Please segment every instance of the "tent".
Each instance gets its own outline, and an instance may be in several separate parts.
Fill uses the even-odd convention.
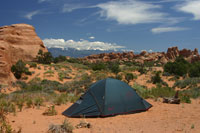
[[[140,97],[133,88],[132,88],[127,84],[126,83],[116,79],[109,78],[98,81],[90,86],[90,88],[86,91],[84,95],[81,96],[79,100],[78,100],[71,106],[66,110],[62,114],[69,117],[82,117],[80,116],[89,117],[95,117],[99,116],[102,117],[120,114],[122,114],[141,111],[145,111],[149,109],[152,105]]]

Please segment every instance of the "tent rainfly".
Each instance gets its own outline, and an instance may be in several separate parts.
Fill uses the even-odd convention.
[[[98,116],[102,117],[114,115],[121,114],[136,112],[145,111],[152,107],[152,105],[140,97],[133,88],[132,88],[127,84],[126,83],[116,79],[109,78],[98,81],[90,86],[90,88],[86,91],[84,95],[81,96],[79,100],[78,100],[71,106],[66,110],[62,114],[69,117],[98,117]]]

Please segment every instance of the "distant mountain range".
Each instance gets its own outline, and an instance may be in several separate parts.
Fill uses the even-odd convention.
[[[106,53],[115,52],[125,52],[123,51],[106,50],[79,50],[72,48],[63,48],[65,49],[61,48],[48,48],[48,51],[51,52],[54,57],[56,57],[60,55],[64,56],[68,56],[73,57],[75,58],[88,56],[94,54]]]

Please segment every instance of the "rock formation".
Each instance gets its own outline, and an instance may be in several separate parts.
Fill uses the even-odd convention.
[[[11,66],[16,63],[19,59],[22,59],[24,61],[31,61],[35,60],[35,58],[39,50],[47,51],[42,41],[37,35],[33,26],[26,24],[15,24],[13,25],[0,27],[0,84],[7,84],[11,83],[14,79],[12,74],[10,70]]]
[[[137,55],[132,52],[117,53],[111,52],[113,53],[104,53],[97,55],[91,55],[81,59],[90,62],[98,62],[100,61],[107,62],[111,61],[112,62],[119,60],[120,61],[132,61],[137,62],[143,64],[144,62],[157,61],[161,63],[161,64],[165,64],[169,61],[175,61],[175,59],[179,56],[183,56],[187,61],[191,62],[200,61],[200,57],[197,47],[193,52],[192,50],[184,49],[179,51],[178,47],[170,47],[172,48],[168,48],[167,52],[156,52],[148,53],[147,51],[143,51],[139,54],[137,54]]]

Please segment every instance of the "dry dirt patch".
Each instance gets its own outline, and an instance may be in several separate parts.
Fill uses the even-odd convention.
[[[187,132],[198,133],[200,130],[200,100],[192,100],[192,104],[182,104],[178,105],[168,104],[164,104],[160,102],[155,102],[152,100],[147,100],[154,106],[145,112],[133,114],[125,115],[120,115],[112,117],[102,118],[90,118],[84,119],[88,122],[93,126],[89,129],[83,128],[79,129],[75,129],[74,132],[81,132],[83,133],[88,132],[101,133],[103,132],[108,133],[116,132],[120,133],[125,132],[130,132],[159,133],[164,132],[164,133]],[[22,133],[41,133],[47,131],[50,124],[61,124],[66,117],[61,115],[64,110],[72,104],[66,104],[68,105],[56,106],[56,109],[59,115],[53,116],[47,116],[41,115],[47,107],[42,107],[39,109],[25,109],[21,112],[18,112],[16,116],[13,116],[11,113],[8,118],[12,126],[16,129],[19,127],[22,127]],[[68,118],[73,125],[74,126],[80,123],[83,118]]]

